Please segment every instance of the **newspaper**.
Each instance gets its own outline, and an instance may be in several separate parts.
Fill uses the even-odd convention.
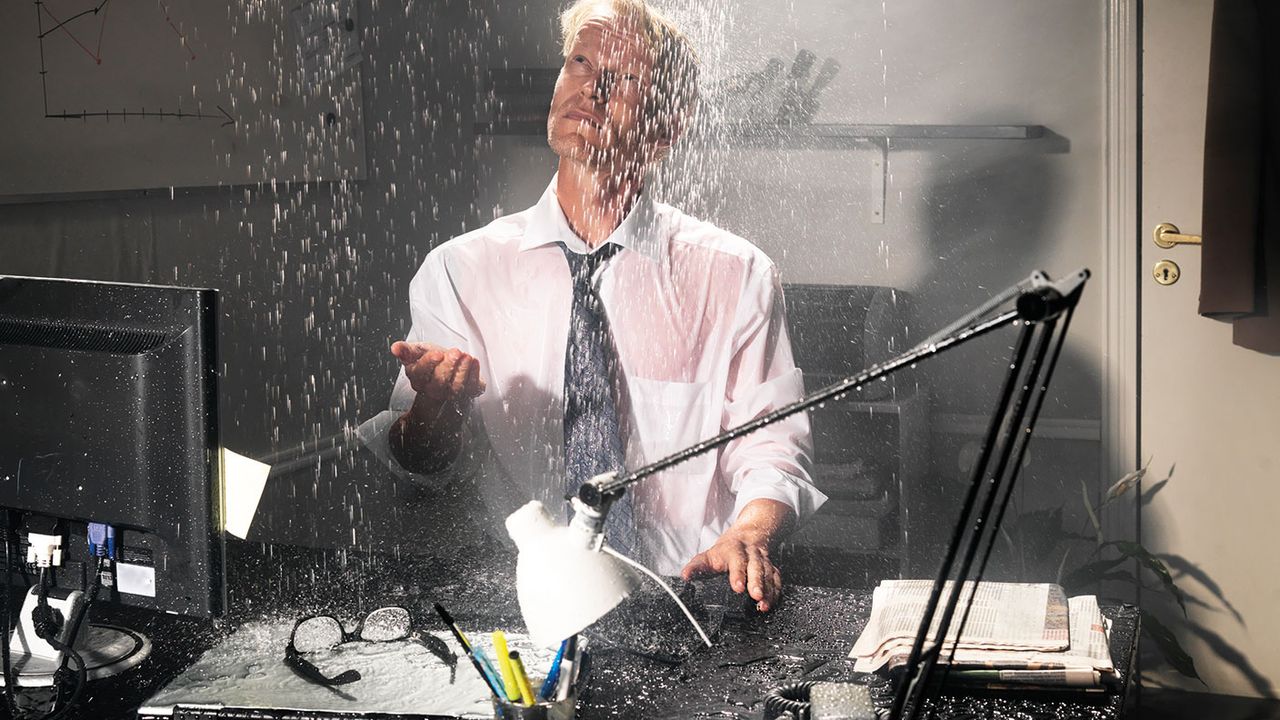
[[[1097,688],[1117,682],[1118,678],[1109,649],[1110,623],[1101,613],[1095,596],[1077,596],[1069,599],[1071,644],[1067,650],[1059,653],[1003,651],[958,651],[952,658],[948,680],[987,687],[1024,687],[1028,685],[1087,688]]]
[[[1042,651],[1063,651],[1069,646],[1068,610],[1065,595],[1057,585],[985,582],[976,585],[971,580],[963,585],[957,612],[952,619],[946,638],[946,649],[952,648],[964,614],[963,609],[972,601],[963,637],[957,645],[962,648]],[[856,669],[863,672],[879,671],[894,655],[909,653],[932,588],[932,580],[888,580],[879,584],[873,592],[872,612],[869,621],[850,654],[856,661]],[[930,639],[936,635],[943,613],[937,612],[929,632]],[[949,581],[942,590],[944,603],[954,585]]]
[[[1098,687],[1116,678],[1109,650],[1109,625],[1099,609],[1095,595],[1067,599],[1056,585],[981,583],[961,643],[952,651],[961,612],[956,613],[939,665],[949,665],[948,680],[992,686],[1049,686]],[[872,617],[850,654],[858,671],[869,672],[898,667],[906,663],[928,594],[930,581],[885,581],[873,594]],[[966,583],[960,609],[972,591],[972,583]]]

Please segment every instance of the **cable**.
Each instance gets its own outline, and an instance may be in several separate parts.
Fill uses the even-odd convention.
[[[56,674],[65,675],[67,660],[73,661],[76,667],[74,690],[64,704],[41,717],[37,720],[60,720],[75,708],[87,683],[87,668],[82,656],[73,647],[81,626],[100,588],[104,558],[99,556],[91,585],[85,601],[70,622],[70,643],[62,643],[54,632],[48,637],[40,636],[55,649],[64,654],[63,664],[59,668]],[[46,573],[41,569],[39,600],[47,608],[47,589],[45,585]],[[55,686],[61,687],[61,683],[55,677]],[[37,635],[41,632],[37,622]]]
[[[708,638],[702,627],[694,617],[694,615],[676,593],[658,574],[626,556],[606,544],[599,549],[637,569],[642,571],[660,585],[671,596],[671,600],[675,600],[680,609],[685,611],[685,618],[689,618],[690,622],[708,647],[712,647],[712,639]]]
[[[780,686],[771,690],[765,695],[764,702],[766,713],[765,718],[772,718],[785,713],[789,713],[799,720],[809,720],[811,707],[809,700],[810,692],[817,681],[797,681]]]
[[[62,534],[58,519],[33,515],[28,521],[28,562],[40,569],[36,583],[37,603],[31,615],[32,625],[36,636],[64,655],[64,664],[58,668],[54,678],[55,691],[54,704],[60,699],[63,689],[61,676],[65,676],[65,663],[68,659],[76,665],[75,685],[68,702],[44,715],[38,720],[61,720],[75,706],[87,682],[87,669],[83,657],[72,647],[60,639],[61,632],[67,628],[67,618],[49,604],[50,567],[61,564],[62,554],[61,546]],[[13,569],[11,547],[13,537],[11,531],[12,524],[6,515],[6,521],[0,529],[4,545],[5,565],[4,630],[5,636],[0,644],[0,658],[5,682],[4,697],[10,717],[19,718],[10,645],[12,629],[14,625],[8,593],[11,589],[11,574]],[[94,579],[94,589],[88,601],[82,604],[71,621],[71,645],[73,643],[100,581],[101,561]]]
[[[10,643],[12,635],[11,596],[11,575],[12,571],[11,552],[11,544],[12,538],[6,510],[6,516],[6,522],[4,527],[0,530],[3,534],[4,554],[4,581],[3,638],[0,644],[0,655],[2,659],[5,703],[10,717],[16,718],[18,714],[16,697],[10,652]]]
[[[73,643],[78,636],[83,620],[87,616],[91,606],[95,600],[98,592],[101,587],[101,581],[104,564],[104,558],[99,557],[97,561],[93,579],[86,595],[85,603],[81,606],[72,622],[71,631],[69,635]]]
[[[68,712],[74,709],[87,682],[87,673],[84,661],[80,654],[69,645],[63,643],[55,638],[45,638],[47,642],[56,649],[64,653],[66,659],[74,660],[76,667],[76,681],[75,688],[66,704],[39,719],[40,720],[60,720],[66,716]],[[61,674],[65,668],[59,668]],[[55,680],[55,685],[59,684]]]
[[[74,708],[87,682],[87,671],[83,659],[73,647],[84,620],[87,616],[101,586],[102,574],[106,557],[99,555],[92,581],[84,603],[80,607],[71,623],[69,637],[71,641],[70,646],[49,641],[55,648],[64,652],[64,660],[58,672],[65,673],[67,660],[74,659],[77,665],[77,679],[75,688],[65,705],[54,713],[46,716],[40,720],[56,720]],[[110,538],[111,545],[114,545],[114,537]],[[108,552],[114,553],[113,546]]]
[[[33,624],[37,637],[47,641],[51,638],[56,639],[57,635],[63,624],[63,620],[59,612],[50,607],[48,603],[48,568],[43,566],[39,570],[37,590],[37,605],[32,615]]]

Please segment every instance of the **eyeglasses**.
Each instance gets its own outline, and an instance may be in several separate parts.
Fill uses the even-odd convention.
[[[299,619],[295,624],[285,651],[284,662],[299,675],[309,681],[330,687],[348,684],[361,679],[361,673],[351,668],[332,677],[327,676],[314,664],[305,658],[302,654],[331,650],[344,643],[359,640],[370,642],[389,642],[403,640],[412,640],[421,644],[450,668],[450,684],[455,678],[457,657],[439,637],[414,629],[408,609],[392,606],[374,610],[360,619],[354,632],[347,632],[340,621],[331,615],[318,615]]]

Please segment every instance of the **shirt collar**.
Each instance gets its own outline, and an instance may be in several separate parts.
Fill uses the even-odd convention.
[[[557,180],[555,175],[538,202],[532,209],[525,233],[519,247],[522,251],[557,243],[562,243],[575,252],[584,253],[592,252],[588,246],[571,228],[560,205],[555,189]],[[641,192],[631,210],[606,241],[638,252],[659,262],[665,253],[667,237],[661,230],[655,205],[647,192]]]

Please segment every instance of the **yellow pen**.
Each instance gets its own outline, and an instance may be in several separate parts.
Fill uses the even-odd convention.
[[[525,671],[523,664],[517,651],[511,651],[509,654],[510,663],[516,679],[517,684],[520,689],[522,703],[526,706],[533,706],[535,702],[534,696]]]
[[[516,678],[509,655],[509,650],[504,633],[498,629],[491,632],[494,648],[499,664],[507,700],[511,702],[520,702],[522,698],[522,692]]]

